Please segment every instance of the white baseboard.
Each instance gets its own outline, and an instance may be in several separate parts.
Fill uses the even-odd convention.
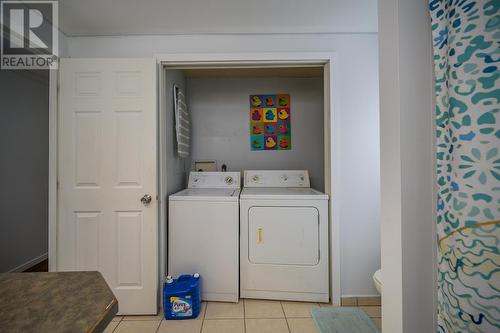
[[[38,257],[32,259],[27,262],[16,267],[10,270],[9,272],[22,272],[27,269],[47,259],[48,259],[48,253],[45,253]]]

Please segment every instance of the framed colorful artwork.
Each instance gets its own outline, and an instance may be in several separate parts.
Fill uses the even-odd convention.
[[[292,146],[291,137],[291,115],[290,94],[266,94],[264,95],[249,95],[249,102],[250,136],[250,146],[252,151],[267,150],[290,150]]]

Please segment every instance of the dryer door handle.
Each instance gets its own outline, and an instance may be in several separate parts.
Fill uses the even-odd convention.
[[[257,230],[257,244],[259,244],[263,243],[263,227],[258,227]]]

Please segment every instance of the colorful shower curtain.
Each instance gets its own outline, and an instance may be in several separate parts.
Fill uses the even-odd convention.
[[[438,190],[437,207],[438,272],[438,332],[500,332],[500,326],[500,153],[499,111],[500,107],[499,65],[500,53],[500,0],[429,0],[429,6],[432,22],[433,47],[435,79],[437,152],[437,186]]]

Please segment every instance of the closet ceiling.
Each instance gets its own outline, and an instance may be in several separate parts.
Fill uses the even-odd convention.
[[[362,32],[375,33],[377,29],[377,0],[371,0],[251,0],[84,0],[59,0],[60,28],[68,36],[132,35],[153,34],[220,34],[243,33],[331,33]]]
[[[204,69],[200,68],[190,69],[183,69],[186,77],[190,78],[213,77],[232,77],[230,78],[239,77],[323,77],[323,67],[296,67],[276,68],[272,68],[218,68]]]

